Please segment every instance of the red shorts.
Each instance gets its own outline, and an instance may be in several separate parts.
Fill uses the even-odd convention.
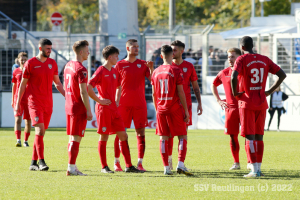
[[[40,123],[44,123],[44,124],[45,129],[49,129],[48,128],[50,121],[52,113],[52,107],[45,108],[41,106],[30,107],[29,105],[29,111],[32,123],[32,126],[34,126]]]
[[[14,116],[16,117],[18,116],[22,116],[23,114],[23,119],[26,120],[31,120],[29,111],[28,107],[28,103],[21,102],[20,105],[20,112],[18,113],[14,112]],[[15,105],[14,106],[15,108]]]
[[[251,110],[247,109],[239,108],[239,112],[241,124],[241,136],[245,137],[247,135],[256,135],[254,134],[264,135],[264,129],[266,114],[266,109],[262,110]]]
[[[95,107],[95,112],[97,120],[98,128],[97,133],[102,134],[115,134],[115,132],[121,131],[125,131],[124,123],[120,114],[116,109],[116,111],[106,108],[104,107],[106,106],[99,106],[97,103]]]
[[[147,107],[142,108],[140,107],[133,107],[120,106],[118,109],[121,115],[124,122],[124,124],[126,128],[130,128],[131,124],[132,119],[133,120],[135,128],[136,129],[144,128],[148,126],[147,111]]]
[[[184,121],[184,117],[185,115],[182,109],[183,108],[180,108],[168,114],[163,114],[157,113],[157,120],[156,131],[156,135],[163,136],[167,136],[171,137],[183,135],[187,135],[186,127],[186,123]]]
[[[192,124],[192,105],[190,105],[189,107],[188,105],[188,110],[190,118],[189,116],[189,120],[186,124],[187,126],[191,126]]]
[[[87,116],[85,112],[84,114],[72,115],[66,115],[66,125],[67,135],[77,135],[81,137],[84,137],[84,135],[86,127],[87,121]]]
[[[224,133],[228,135],[237,135],[239,134],[240,120],[239,112],[239,108],[226,108],[225,111],[225,129]]]

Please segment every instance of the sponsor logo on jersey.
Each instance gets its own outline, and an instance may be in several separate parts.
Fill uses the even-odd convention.
[[[39,121],[39,117],[36,117],[34,118],[37,123]]]
[[[52,65],[50,64],[48,64],[49,69],[52,69]]]
[[[105,132],[106,131],[106,127],[102,127],[102,131]]]
[[[183,68],[183,72],[187,73],[185,72],[187,72],[187,68]]]
[[[33,68],[40,68],[42,66],[36,66]]]
[[[258,90],[262,89],[262,86],[258,87],[250,87],[250,90]]]
[[[114,74],[113,75],[113,76],[116,80],[116,75]]]
[[[105,75],[105,77],[108,77],[110,75]]]
[[[123,69],[126,68],[131,67],[129,66],[124,66]]]
[[[137,64],[137,67],[140,68],[141,68],[141,64]]]

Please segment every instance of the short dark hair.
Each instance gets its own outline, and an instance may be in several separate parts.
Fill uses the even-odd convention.
[[[234,52],[239,55],[242,55],[241,50],[237,48],[231,48],[226,51],[228,52]]]
[[[244,47],[245,47],[246,50],[252,50],[253,46],[253,41],[251,37],[249,36],[245,36],[240,40],[240,44]]]
[[[166,56],[168,56],[173,53],[173,50],[170,45],[163,45],[161,48],[161,53]]]
[[[109,56],[116,53],[119,54],[119,49],[112,45],[108,45],[110,46],[106,46],[102,51],[103,56],[105,60],[107,60]]]
[[[17,58],[19,59],[19,58],[23,57],[23,56],[28,58],[28,54],[25,52],[21,52],[19,53]]]
[[[135,39],[130,39],[126,42],[126,46],[129,46],[136,42],[139,42]]]
[[[72,46],[73,50],[76,54],[80,52],[82,48],[87,47],[85,46],[89,46],[89,45],[88,41],[84,40],[80,40],[82,41],[76,41],[73,46],[73,48]]]
[[[39,45],[42,46],[48,45],[52,45],[52,43],[49,39],[43,38],[39,40]]]
[[[172,46],[183,47],[181,48],[185,49],[185,44],[182,42],[178,40],[176,40],[172,42],[171,45]]]

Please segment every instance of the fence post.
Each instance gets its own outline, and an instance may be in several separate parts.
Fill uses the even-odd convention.
[[[260,54],[261,54],[261,36],[262,35],[258,34],[257,39],[257,53]]]
[[[95,56],[96,59],[96,36],[93,36],[93,44],[92,55]]]
[[[106,35],[104,37],[104,46],[108,46],[109,44],[109,37],[110,36]]]

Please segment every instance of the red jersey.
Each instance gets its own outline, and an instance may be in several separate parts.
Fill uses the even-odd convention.
[[[213,82],[213,85],[217,87],[218,86],[222,84],[223,84],[224,90],[225,90],[226,102],[227,103],[229,108],[238,108],[238,103],[237,99],[233,96],[231,86],[231,77],[232,71],[231,67],[229,67],[225,69],[221,71],[220,71],[216,77]]]
[[[99,98],[108,99],[111,101],[111,104],[107,106],[108,105],[104,105],[108,108],[112,110],[117,110],[116,101],[115,103],[116,90],[120,85],[120,76],[118,72],[115,68],[111,68],[110,72],[107,68],[103,67],[105,66],[100,66],[95,72],[91,79],[90,79],[88,83],[94,87],[96,87],[98,91]]]
[[[126,60],[122,60],[117,63],[115,67],[118,72],[119,72],[121,79],[121,85],[122,89],[121,96],[119,104],[121,106],[127,106],[146,107],[145,92],[145,77],[149,77],[150,76],[150,72],[149,68],[145,65],[145,61],[137,59],[132,63]]]
[[[239,73],[239,78],[240,78],[239,82],[240,92],[245,90],[245,93],[238,97],[239,103],[239,108],[246,108],[252,110],[260,110],[268,108],[265,92],[266,83],[269,72],[275,75],[280,69],[280,67],[273,63],[274,62],[267,57],[259,54],[245,54],[238,57],[236,61],[233,69]]]
[[[88,72],[86,68],[83,66],[81,62],[77,61],[69,61],[65,67],[64,72],[65,94],[65,108],[66,114],[71,115],[83,114],[87,111],[81,97],[80,92],[79,84],[83,83],[87,83],[88,76]]]
[[[184,60],[183,61],[180,65],[177,65],[173,62],[172,64],[182,69],[183,73],[184,82],[183,87],[185,94],[188,107],[190,105],[192,105],[191,94],[191,90],[190,88],[191,82],[199,80],[194,67],[193,64]]]
[[[162,65],[155,69],[152,75],[151,82],[155,89],[156,102],[157,106],[157,112],[160,113],[168,113],[177,109],[181,106],[180,101],[177,90],[177,85],[183,85],[184,81],[183,80],[183,74],[181,69],[175,66],[171,65]]]
[[[18,93],[20,85],[22,78],[22,73],[23,73],[21,68],[16,68],[13,72],[13,74],[12,83],[16,84],[16,90],[14,96],[14,102],[16,103],[18,95]],[[21,100],[21,102],[26,103],[27,105],[28,101],[28,97],[29,93],[28,88],[28,83],[26,86],[26,89]]]
[[[40,61],[35,57],[33,57],[26,62],[24,66],[24,70],[23,77],[24,78],[28,79],[28,88],[30,92],[29,96],[28,101],[29,106],[35,107],[36,106],[49,107],[53,108],[52,87],[53,79],[54,75],[58,75],[58,68],[56,63],[54,59],[48,58],[47,59],[44,63]]]

